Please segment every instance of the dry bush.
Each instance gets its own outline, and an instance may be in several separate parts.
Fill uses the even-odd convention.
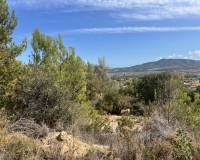
[[[138,152],[137,148],[137,144],[133,142],[135,140],[131,139],[127,138],[128,137],[124,138],[126,137],[122,138],[122,136],[119,140],[118,138],[118,143],[113,146],[113,150],[115,157],[120,158],[122,160],[136,160],[137,156],[137,152]]]
[[[46,124],[42,124],[38,132],[39,133],[38,136],[39,138],[43,138],[47,137],[50,131],[47,125]]]
[[[194,154],[194,158],[192,159],[196,160],[200,160],[200,148],[197,148]],[[200,146],[199,145],[199,147],[200,147]]]
[[[168,123],[166,119],[161,116],[157,115],[154,115],[154,116],[145,122],[143,128],[140,132],[136,133],[136,140],[138,144],[142,144],[142,153],[143,151],[142,159],[149,159],[147,160],[155,159],[162,160],[181,159],[188,160],[193,159],[194,155],[193,154],[193,145],[192,141],[191,136],[184,131],[182,130],[177,129],[177,127],[173,126],[172,126]]]
[[[6,151],[4,156],[3,159],[4,160],[39,160],[39,148],[40,148],[33,139],[27,137],[23,135],[18,134],[14,134],[9,136],[8,136],[9,141],[6,147]]]
[[[175,134],[176,128],[173,127],[169,125],[166,119],[161,116],[157,114],[155,114],[149,119],[143,122],[143,126],[142,129],[137,135],[138,142],[145,144],[151,143],[152,141],[157,140],[163,141],[168,139],[168,137],[170,137]]]
[[[169,141],[165,141],[155,140],[153,141],[145,146],[144,145],[142,156],[143,159],[147,159],[149,160],[153,159],[160,160],[170,160],[172,159],[172,155],[174,147],[172,145]]]
[[[19,132],[29,137],[38,138],[43,138],[47,136],[49,131],[48,127],[45,125],[40,125],[35,123],[34,121],[26,119],[21,119],[19,120],[13,124],[8,127],[7,129],[9,133]]]
[[[104,153],[100,151],[94,150],[90,150],[85,156],[80,159],[83,160],[113,160],[114,158],[111,152],[107,153]]]
[[[132,160],[136,159],[136,154],[137,150],[139,152],[138,146],[135,142],[134,135],[131,129],[133,126],[132,122],[131,122],[125,118],[124,118],[119,122],[122,129],[118,131],[121,133],[113,133],[109,131],[111,130],[91,130],[90,126],[88,126],[88,130],[86,125],[80,126],[74,126],[72,130],[73,130],[73,135],[79,137],[80,139],[88,144],[98,144],[103,145],[110,146],[110,152],[108,153],[104,153],[97,151],[92,150],[82,159],[91,160],[101,160],[106,159],[110,160],[116,158],[118,158],[122,160]],[[131,128],[129,129],[131,130],[127,130],[126,126]],[[100,127],[103,123],[99,123],[101,124]]]
[[[5,150],[7,149],[5,149],[8,142],[7,135],[5,131],[4,130],[0,130],[0,160],[1,160],[1,156],[2,158],[5,153]]]
[[[128,117],[122,117],[122,118],[118,120],[118,124],[116,136],[116,140],[114,141],[113,142],[111,146],[112,149],[115,154],[114,155],[122,160],[136,160],[137,156],[138,148],[138,146],[135,140],[134,133],[133,129],[134,125],[133,121]]]
[[[42,159],[47,160],[69,160],[69,153],[63,152],[63,148],[62,144],[59,143],[54,141],[54,142],[51,143],[48,148],[43,150],[40,156]]]
[[[9,120],[7,118],[6,112],[2,109],[0,109],[0,130],[4,130],[2,129],[6,128],[7,124],[8,126]]]
[[[144,122],[142,130],[135,135],[137,143],[142,145],[141,149],[142,153],[141,155],[141,159],[154,160],[156,159],[161,160],[170,160],[172,159],[171,155],[172,156],[173,147],[170,142],[171,137],[175,134],[175,131],[173,127],[169,125],[166,119],[161,116],[157,114],[155,114],[149,119],[148,119]]]
[[[5,148],[8,142],[6,130],[5,129],[8,124],[8,120],[6,115],[3,109],[2,111],[0,108],[0,159],[2,158],[5,152]]]

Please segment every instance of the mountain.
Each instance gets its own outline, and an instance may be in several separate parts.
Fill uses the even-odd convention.
[[[150,62],[139,65],[133,66],[132,67],[116,68],[110,69],[109,72],[112,75],[128,74],[126,75],[134,74],[138,74],[143,73],[143,74],[147,73],[156,72],[165,72],[163,71],[171,72],[190,73],[200,73],[200,60],[179,59],[178,59],[162,59],[154,62]]]

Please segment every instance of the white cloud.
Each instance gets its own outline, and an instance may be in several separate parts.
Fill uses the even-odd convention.
[[[189,59],[200,60],[200,50],[195,50],[193,51],[189,51],[188,53],[184,54],[179,54],[175,53],[171,55],[170,55],[166,58],[171,59]]]
[[[56,36],[60,34],[63,36],[73,35],[80,34],[95,34],[93,35],[100,34],[119,34],[130,33],[128,34],[135,33],[150,33],[155,32],[153,33],[166,32],[200,32],[200,26],[192,27],[188,26],[182,27],[147,27],[143,26],[145,27],[123,27],[97,28],[84,28],[69,30],[59,30],[51,32],[45,32],[45,34],[53,36]],[[18,35],[17,38],[19,40],[23,39],[25,37],[29,39],[31,39],[32,36],[31,33],[23,33],[25,34]],[[200,58],[200,50],[197,50],[194,52],[191,51],[187,54],[191,56],[198,55]],[[168,58],[182,57],[182,56],[175,54],[168,56]]]
[[[189,57],[192,57],[196,59],[200,59],[200,50],[196,50],[194,51],[190,51],[189,53]]]
[[[190,59],[188,57],[181,54],[177,54],[175,53],[167,57],[169,59]]]
[[[114,15],[119,18],[125,19],[150,20],[159,20],[163,19],[176,18],[188,16],[200,16],[200,0],[8,0],[10,5],[17,7],[28,8],[39,8],[43,9],[44,8],[53,8],[58,7],[68,9],[76,8],[83,9],[93,8],[94,9],[112,10],[117,10],[120,11],[114,14]]]
[[[66,35],[68,33],[79,33],[86,34],[110,34],[125,33],[129,33],[146,32],[181,32],[200,31],[200,26],[193,27],[187,26],[189,27],[123,27],[105,28],[87,28],[77,29],[69,31],[66,31]]]
[[[120,18],[127,19],[151,20],[157,20],[173,18],[177,18],[189,16],[200,16],[200,0],[9,0],[10,5],[17,7],[28,8],[53,8],[57,7],[64,8],[69,7],[66,9],[77,8],[81,9],[85,8],[89,8],[107,10],[116,10],[121,11],[114,15]]]

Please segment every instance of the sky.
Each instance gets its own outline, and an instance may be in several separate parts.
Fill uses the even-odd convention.
[[[99,57],[105,57],[108,67],[125,67],[166,58],[193,59],[200,59],[200,0],[8,0],[10,9],[14,9],[18,17],[19,23],[14,33],[14,40],[19,44],[25,36],[29,41],[29,45],[27,49],[18,59],[27,62],[31,53],[31,35],[35,28],[39,29],[44,33],[55,37],[59,34],[61,34],[64,42],[67,47],[74,47],[77,54],[84,60],[93,63],[97,63]]]

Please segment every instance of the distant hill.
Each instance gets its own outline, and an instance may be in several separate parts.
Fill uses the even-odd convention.
[[[150,62],[139,65],[133,66],[132,67],[116,68],[110,69],[109,72],[112,75],[116,75],[125,74],[129,75],[130,74],[142,74],[154,72],[165,72],[163,71],[171,72],[190,73],[200,73],[200,60],[179,59],[178,59],[162,59],[154,62]]]

